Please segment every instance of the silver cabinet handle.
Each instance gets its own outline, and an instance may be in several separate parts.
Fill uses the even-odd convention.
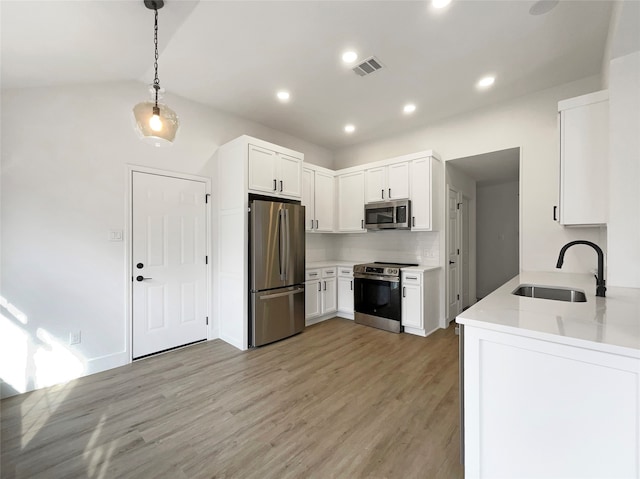
[[[417,280],[417,277],[411,276],[406,276],[406,279]]]

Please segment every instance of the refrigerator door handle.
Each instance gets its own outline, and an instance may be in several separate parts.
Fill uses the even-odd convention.
[[[259,296],[260,301],[261,300],[266,300],[276,298],[278,297],[289,296],[296,294],[302,293],[304,292],[304,288],[298,288],[298,289],[280,293],[276,293],[272,294]]]
[[[285,215],[286,233],[285,238],[286,236],[285,267],[285,280],[290,280],[291,252],[291,234],[289,210],[285,209],[284,211]]]
[[[279,243],[279,257],[278,261],[279,263],[280,279],[284,281],[286,278],[286,267],[284,262],[285,258],[286,240],[286,232],[285,230],[286,226],[284,216],[285,211],[281,208],[278,212],[278,221]]]

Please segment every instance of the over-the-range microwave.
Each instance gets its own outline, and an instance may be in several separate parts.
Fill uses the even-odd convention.
[[[372,202],[365,205],[365,229],[370,230],[395,229],[410,229],[411,207],[411,201],[407,199],[392,200],[376,202]]]

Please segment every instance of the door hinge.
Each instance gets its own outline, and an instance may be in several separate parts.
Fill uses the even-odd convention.
[[[206,317],[206,325],[209,325],[209,319],[210,318]]]
[[[459,256],[460,252],[460,249],[457,249],[457,253]]]
[[[457,203],[456,208],[459,210],[462,204],[463,203]]]
[[[209,255],[205,256],[205,264],[208,264],[208,256]]]
[[[205,194],[205,203],[207,204],[209,201],[210,194]]]
[[[460,300],[460,296],[461,295],[457,294],[457,300]]]

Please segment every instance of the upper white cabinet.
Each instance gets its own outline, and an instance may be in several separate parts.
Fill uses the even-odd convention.
[[[306,214],[305,227],[306,231],[321,232],[334,232],[334,218],[335,196],[334,177],[333,172],[313,165],[309,165],[310,167],[303,168],[302,204],[306,207]]]
[[[366,202],[372,202],[393,199],[404,199],[409,198],[409,162],[404,161],[385,166],[370,168],[365,171],[366,179]]]
[[[608,91],[605,90],[558,102],[560,137],[560,195],[559,222],[564,225],[600,225],[607,223],[608,195],[608,133],[609,129],[608,114]]]
[[[295,156],[276,150],[253,144],[248,144],[248,188],[250,192],[258,193],[273,196],[300,199],[302,194],[302,157]]]
[[[438,200],[442,194],[442,163],[433,156],[427,156],[411,160],[410,169],[411,173],[410,177],[411,185],[411,227],[412,231],[436,231],[440,227],[437,214],[436,205],[441,204]]]
[[[365,188],[364,171],[355,171],[337,176],[338,186],[338,230],[342,232],[365,232],[364,223]]]

